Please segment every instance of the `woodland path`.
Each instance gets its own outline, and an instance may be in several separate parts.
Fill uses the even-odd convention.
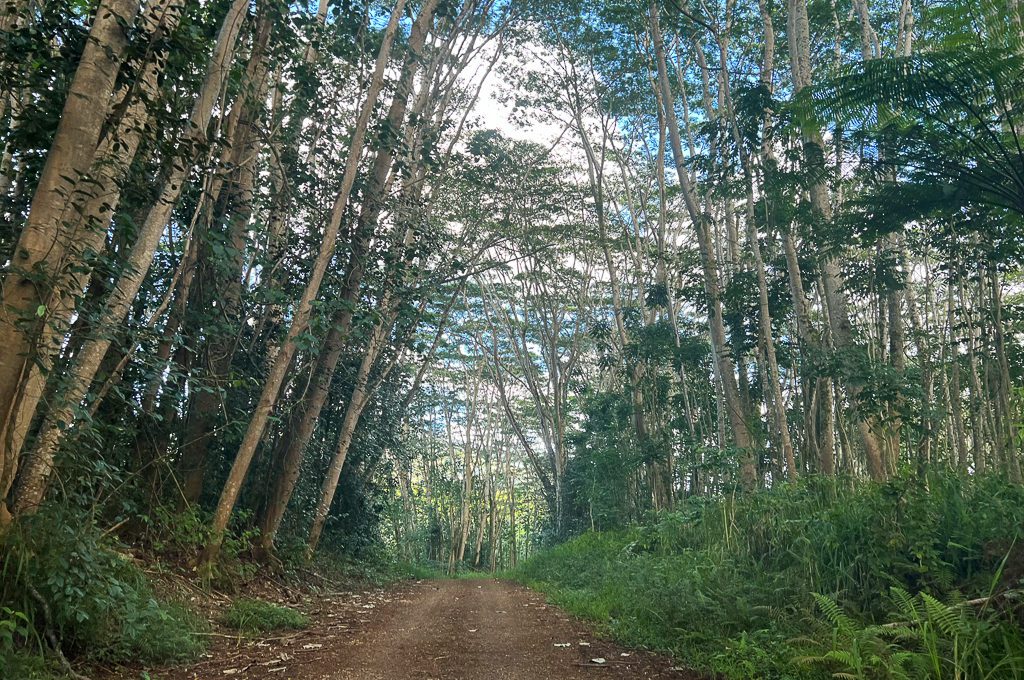
[[[320,599],[312,628],[290,638],[250,643],[235,648],[218,646],[211,657],[192,666],[158,674],[161,679],[208,678],[306,680],[549,680],[658,678],[692,680],[698,676],[672,667],[671,660],[650,653],[627,649],[599,638],[584,624],[546,602],[543,596],[520,586],[493,580],[444,580],[410,583],[387,590]]]

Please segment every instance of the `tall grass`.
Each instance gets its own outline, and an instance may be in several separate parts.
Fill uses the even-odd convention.
[[[1024,523],[1024,490],[995,478],[973,479],[935,472],[922,479],[900,478],[882,485],[816,478],[759,493],[712,499],[689,499],[645,526],[615,532],[585,535],[540,554],[521,566],[516,577],[549,593],[560,604],[603,625],[623,641],[673,652],[681,662],[736,678],[781,678],[826,677],[833,669],[824,664],[799,664],[796,659],[809,657],[802,641],[833,637],[835,627],[820,610],[816,593],[827,597],[854,620],[868,625],[887,621],[898,608],[892,597],[894,588],[943,600],[985,596],[1017,587],[1024,572],[1024,553],[1016,542]],[[1008,622],[1016,615],[1005,597],[997,616]]]

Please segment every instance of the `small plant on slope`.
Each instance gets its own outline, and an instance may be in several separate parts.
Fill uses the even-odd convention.
[[[309,623],[307,616],[293,609],[256,599],[239,599],[232,603],[223,616],[223,621],[226,626],[247,633],[258,633],[279,630],[293,630],[306,628]]]
[[[833,629],[831,648],[821,654],[804,656],[798,662],[833,669],[833,677],[866,680],[879,678],[892,679],[930,678],[936,680],[962,680],[1024,677],[1024,643],[1019,632],[984,612],[975,612],[965,603],[947,604],[924,592],[914,596],[899,587],[891,590],[895,610],[892,615],[893,623],[881,625],[862,625],[841,609],[834,599],[818,594],[814,597],[824,617]]]

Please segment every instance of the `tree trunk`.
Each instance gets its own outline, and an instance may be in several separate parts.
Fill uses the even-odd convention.
[[[278,464],[276,478],[271,497],[260,518],[260,548],[268,552],[272,551],[273,543],[298,478],[305,450],[327,398],[333,376],[350,333],[354,310],[357,304],[371,239],[386,199],[385,191],[403,126],[415,76],[421,62],[421,52],[432,23],[438,0],[429,0],[422,9],[411,31],[406,59],[386,119],[386,128],[389,132],[381,141],[381,147],[375,156],[365,196],[353,235],[339,311],[334,316],[316,364],[310,391],[290,416],[286,433],[281,439],[274,457]]]
[[[231,418],[224,411],[224,391],[221,385],[229,378],[241,328],[241,314],[246,241],[252,212],[256,172],[255,163],[261,147],[257,125],[268,87],[266,62],[267,45],[273,22],[262,16],[256,29],[244,83],[245,90],[239,97],[228,124],[230,143],[224,164],[233,170],[216,198],[217,207],[214,211],[214,222],[227,222],[224,237],[224,261],[220,262],[210,253],[200,251],[200,276],[206,279],[196,302],[202,307],[200,314],[215,314],[217,318],[205,329],[205,347],[199,354],[205,357],[204,388],[195,390],[185,422],[181,463],[183,503],[196,504],[202,493],[210,447],[218,417]]]
[[[185,178],[196,158],[196,149],[205,137],[216,95],[221,89],[228,74],[236,41],[248,4],[247,0],[237,0],[225,18],[201,91],[193,107],[189,123],[191,130],[188,161],[179,158],[158,200],[147,215],[125,264],[125,268],[109,298],[95,326],[105,334],[122,323],[142,284],[171,213],[180,196]],[[66,430],[73,420],[74,410],[86,395],[98,368],[111,343],[111,337],[101,335],[88,339],[76,356],[68,374],[68,381],[58,407],[52,409],[43,425],[18,486],[14,503],[16,513],[34,509],[42,500],[52,466],[53,458]]]
[[[65,278],[76,271],[86,253],[77,251],[76,236],[63,224],[73,212],[80,181],[92,167],[103,127],[113,104],[112,94],[128,44],[128,36],[140,7],[138,0],[111,0],[100,3],[65,102],[58,127],[30,206],[29,217],[14,248],[8,273],[3,276],[0,322],[0,408],[0,501],[7,495],[17,471],[17,459],[43,389],[40,362],[45,369],[51,356],[58,350],[62,334],[73,313],[74,291],[65,290]],[[0,502],[0,528],[8,523],[11,517],[7,504]],[[40,274],[44,275],[44,285],[39,286]]]
[[[371,80],[353,132],[341,186],[335,200],[311,274],[296,308],[285,340],[277,353],[221,494],[211,525],[211,537],[201,556],[201,562],[208,565],[215,559],[219,551],[227,525],[270,416],[273,411],[288,368],[297,348],[296,341],[307,329],[315,300],[333,255],[339,231],[355,180],[370,118],[377,98],[383,86],[384,75],[390,59],[391,50],[405,6],[405,0],[397,0],[386,28]]]
[[[733,138],[739,152],[747,195],[746,208],[746,236],[754,262],[758,285],[759,323],[759,334],[767,365],[767,379],[770,396],[769,402],[778,432],[786,473],[789,480],[794,481],[798,475],[781,385],[781,378],[774,341],[766,272],[756,228],[754,182],[754,175],[749,154],[745,151],[733,106],[728,73],[722,71],[721,80]],[[770,88],[772,65],[771,57],[774,49],[774,31],[768,14],[764,13],[763,3],[761,9],[765,18],[766,40],[766,57],[762,66],[761,81]],[[720,42],[721,58],[724,64],[728,59],[725,43]]]
[[[1004,456],[1008,474],[1012,482],[1019,485],[1024,483],[1017,447],[1018,432],[1019,428],[1011,414],[1009,393],[1012,388],[1005,342],[1002,314],[1002,292],[997,271],[993,270],[989,277],[993,315],[992,322],[996,355],[998,366],[998,386],[996,397],[1003,416],[1003,430],[995,435],[1005,439]]]
[[[732,431],[734,444],[740,452],[740,479],[745,489],[754,489],[757,485],[757,470],[753,455],[753,440],[741,400],[733,361],[725,330],[720,292],[718,265],[707,215],[698,207],[685,164],[674,105],[675,101],[668,76],[664,44],[660,29],[657,4],[652,2],[650,6],[651,29],[654,46],[662,104],[666,119],[678,178],[688,213],[696,233],[702,264],[712,346],[723,392],[723,402]]]
[[[307,544],[307,559],[311,558],[315,551],[323,530],[358,423],[371,395],[369,387],[369,377],[386,335],[394,320],[394,315],[388,314],[386,319],[382,318],[378,323],[371,337],[358,371],[352,395],[347,406],[338,441],[338,445],[321,486],[321,497],[314,514],[314,518]]]
[[[822,265],[822,277],[830,327],[836,350],[841,353],[848,353],[856,349],[846,300],[842,292],[842,280],[839,268],[834,259],[827,257]],[[790,60],[795,93],[799,92],[811,84],[813,69],[810,53],[810,36],[806,0],[788,0],[788,15]],[[855,413],[857,429],[863,446],[870,475],[873,479],[884,480],[887,476],[879,441],[872,429],[872,419],[865,414]],[[826,185],[820,181],[809,188],[811,204],[815,214],[826,223],[832,222],[832,208]],[[805,161],[810,164],[821,163],[820,155],[823,148],[820,133],[805,134]],[[847,393],[852,406],[856,409],[859,388],[847,384]]]

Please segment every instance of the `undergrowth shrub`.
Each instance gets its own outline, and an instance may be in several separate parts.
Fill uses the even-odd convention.
[[[0,607],[0,678],[18,678],[24,680],[49,680],[54,677],[56,671],[55,664],[42,656],[42,642],[31,626],[31,621],[24,612],[13,610],[9,607]]]
[[[342,584],[383,586],[403,580],[433,578],[440,577],[443,573],[440,565],[427,563],[412,563],[401,560],[392,552],[382,547],[365,551],[357,557],[331,550],[318,551],[311,566],[305,555],[306,542],[302,540],[300,548],[288,552],[282,551],[277,552],[284,564],[285,570],[298,574],[312,566],[312,570],[335,584]]]
[[[0,607],[20,613],[24,628],[14,632],[9,643],[17,648],[41,651],[45,631],[52,631],[68,655],[99,661],[115,662],[128,659],[157,663],[192,657],[203,649],[203,641],[196,633],[202,626],[200,619],[183,607],[158,601],[146,576],[130,555],[119,550],[115,542],[102,534],[85,516],[69,516],[66,511],[49,510],[18,523],[3,537],[0,568]]]
[[[151,556],[163,563],[180,566],[187,564],[200,554],[211,538],[211,515],[195,505],[182,510],[162,505],[155,507],[151,513],[140,515],[136,520],[141,528],[135,542],[144,547]],[[239,511],[233,515],[231,524],[223,539],[216,563],[211,565],[210,584],[218,590],[234,592],[254,578],[258,567],[249,557],[259,530],[252,526],[252,511]]]
[[[1017,588],[1024,573],[1024,553],[1014,544],[1024,523],[1024,490],[997,478],[970,479],[936,472],[924,479],[898,478],[884,484],[856,483],[842,479],[811,478],[764,492],[720,498],[690,498],[645,526],[604,533],[588,533],[535,556],[520,566],[516,577],[547,592],[559,604],[602,625],[624,642],[670,651],[685,663],[736,678],[828,677],[824,667],[794,662],[808,655],[802,640],[834,637],[833,623],[820,618],[814,593],[825,593],[853,620],[868,626],[889,621],[897,606],[892,593],[905,592],[951,602],[995,592],[997,601],[1011,602],[998,594]],[[1011,635],[999,645],[1019,644],[1020,629],[1008,625],[982,628]],[[1019,613],[1008,605],[992,615],[1004,623],[1015,620]],[[996,647],[979,646],[979,654],[997,656]]]
[[[227,627],[246,633],[258,633],[282,630],[293,630],[306,628],[309,624],[308,618],[302,613],[290,608],[261,600],[243,598],[233,602],[224,613],[222,620]]]
[[[887,624],[863,624],[851,617],[831,598],[816,594],[815,598],[821,611],[833,628],[833,633],[827,644],[821,640],[807,640],[808,648],[822,650],[817,654],[810,654],[797,661],[826,668],[835,676],[854,679],[889,678],[896,680],[956,680],[1024,677],[1024,643],[1018,630],[987,607],[976,608],[962,601],[946,604],[924,592],[913,595],[900,588],[892,588],[892,598],[895,608]]]
[[[21,680],[58,680],[66,677],[54,660],[48,659],[36,653],[31,653],[18,649],[0,651],[0,677]]]

